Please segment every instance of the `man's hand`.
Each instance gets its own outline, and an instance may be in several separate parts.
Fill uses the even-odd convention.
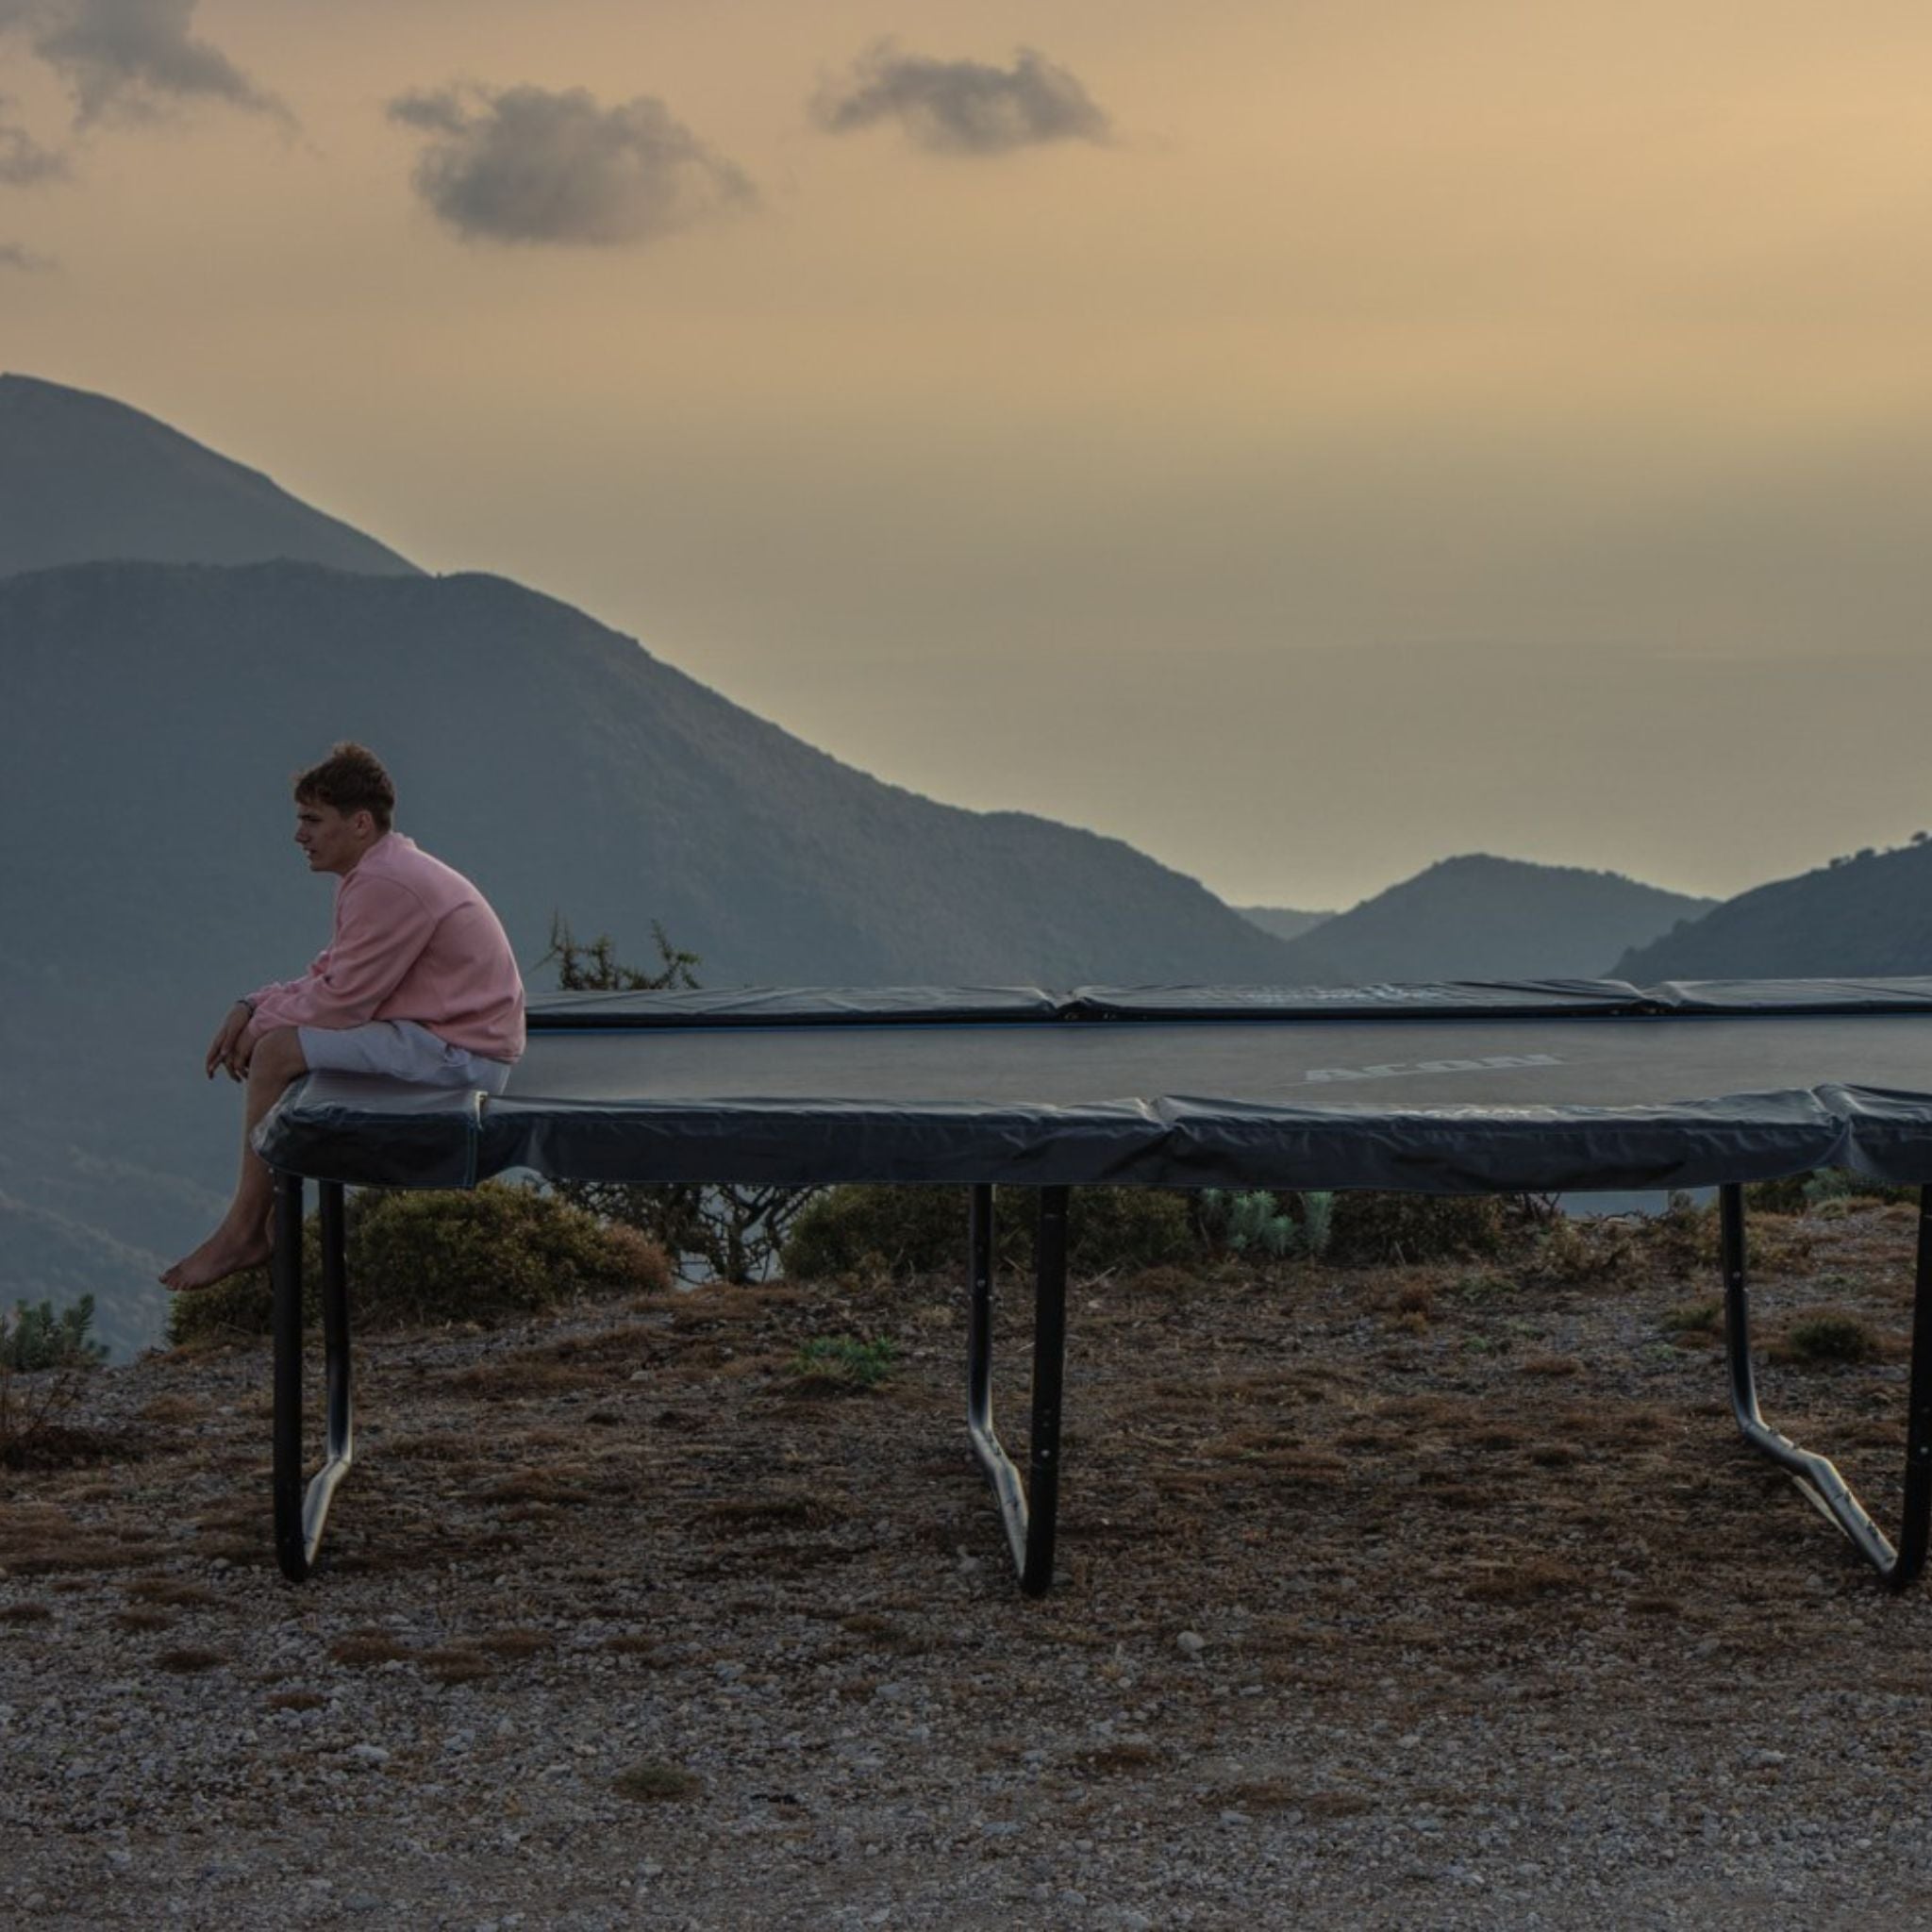
[[[212,1080],[218,1068],[225,1068],[237,1082],[245,1079],[254,1043],[250,1034],[254,1013],[245,1001],[238,1000],[225,1018],[210,1045],[206,1059],[206,1075]]]

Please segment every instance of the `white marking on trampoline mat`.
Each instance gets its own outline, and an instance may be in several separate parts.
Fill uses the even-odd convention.
[[[1442,1074],[1561,1065],[1565,1063],[1561,1057],[1545,1054],[1498,1055],[1466,1058],[1442,1058],[1406,1062],[1378,1063],[1357,1068],[1335,1067],[1311,1069],[1303,1075],[1307,1084],[1400,1077],[1416,1074]]]

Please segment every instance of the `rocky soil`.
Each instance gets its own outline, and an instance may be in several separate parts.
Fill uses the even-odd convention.
[[[1373,1273],[1294,1269],[1080,1282],[1073,1298],[1060,1585],[1042,1602],[1023,1599],[964,1435],[961,1285],[704,1291],[508,1331],[408,1335],[358,1343],[359,1461],[339,1493],[321,1571],[299,1589],[279,1579],[269,1545],[266,1351],[160,1357],[85,1379],[52,1466],[0,1473],[0,1922],[11,1926],[810,1927],[1854,1927],[1927,1924],[1932,1607],[1924,1588],[1891,1597],[1732,1427],[1711,1316],[1716,1278],[1641,1246],[1562,1274],[1475,1263]],[[1874,1361],[1766,1367],[1766,1413],[1840,1461],[1882,1522],[1896,1523],[1913,1214],[1895,1206],[1760,1226],[1766,1341],[1826,1307],[1878,1341]],[[869,1391],[800,1372],[805,1343],[841,1334],[892,1341],[892,1373]],[[1023,1439],[1026,1291],[1004,1284],[1002,1416]]]

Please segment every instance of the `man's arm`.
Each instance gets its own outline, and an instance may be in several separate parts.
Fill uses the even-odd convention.
[[[262,1033],[280,1026],[350,1027],[369,1022],[424,951],[435,928],[435,918],[412,891],[390,879],[358,880],[353,874],[344,883],[338,906],[338,924],[332,943],[302,978],[267,989],[256,999],[253,1017],[241,1043],[244,1053]]]
[[[238,1081],[246,1076],[246,1058],[240,1051],[243,1035],[254,1016],[254,1007],[248,999],[240,999],[232,1006],[216,1033],[206,1057],[206,1075],[212,1080],[218,1068],[224,1068]]]

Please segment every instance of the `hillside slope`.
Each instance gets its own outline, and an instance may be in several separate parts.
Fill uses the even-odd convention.
[[[264,475],[215,453],[153,418],[107,397],[17,375],[0,375],[0,575],[91,560],[122,559],[235,564],[284,558],[378,575],[413,574],[415,567],[381,544],[295,499]]]
[[[1932,843],[1851,858],[1792,878],[1771,882],[1720,905],[1692,924],[1626,952],[1613,968],[1614,975],[1648,983],[1667,979],[1746,976],[1794,977],[1884,977],[1932,974]]]
[[[1697,917],[1713,903],[1639,883],[1618,874],[1474,855],[1446,859],[1283,946],[1291,978],[1331,984],[1413,980],[1596,976],[1625,948],[1652,939],[1681,919]]]

